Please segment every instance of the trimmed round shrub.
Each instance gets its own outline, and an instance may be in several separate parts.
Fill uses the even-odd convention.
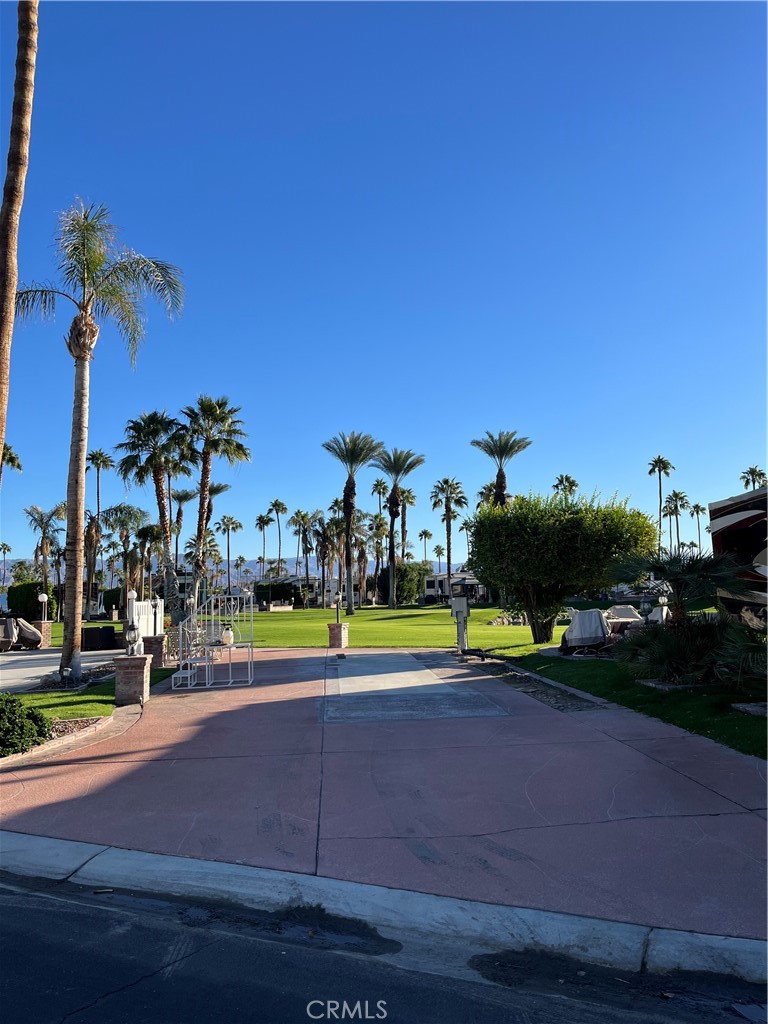
[[[50,719],[37,709],[27,708],[18,697],[8,693],[1,693],[0,698],[0,756],[6,756],[17,753],[23,753],[44,742],[52,736],[52,726]]]

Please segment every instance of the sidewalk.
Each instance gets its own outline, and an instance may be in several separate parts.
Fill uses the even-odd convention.
[[[765,763],[627,710],[601,706],[564,714],[443,652],[357,651],[340,658],[329,651],[283,650],[255,654],[256,685],[248,688],[154,694],[137,724],[125,733],[0,773],[0,822],[7,831],[182,858],[255,867],[506,907],[749,940],[765,938]]]

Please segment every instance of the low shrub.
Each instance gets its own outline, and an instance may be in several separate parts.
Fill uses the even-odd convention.
[[[680,685],[724,683],[738,689],[752,689],[766,678],[766,632],[732,618],[724,611],[717,616],[687,618],[675,624],[650,624],[632,632],[614,648],[616,659],[627,663],[634,675]]]
[[[27,708],[18,697],[8,693],[1,693],[0,698],[0,756],[7,756],[12,754],[25,752],[49,739],[52,733],[52,723],[46,715],[34,708]]]

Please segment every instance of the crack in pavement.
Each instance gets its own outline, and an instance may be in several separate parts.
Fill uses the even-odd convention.
[[[154,970],[115,989],[106,992],[90,1002],[71,1011],[59,1019],[55,1024],[64,1024],[69,1019],[94,1007],[104,1000],[136,986],[156,976],[186,960],[196,955],[203,950],[222,941],[221,939],[215,939],[198,947],[194,950],[165,963]]]

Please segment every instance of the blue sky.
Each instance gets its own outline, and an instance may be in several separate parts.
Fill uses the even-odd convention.
[[[127,245],[181,266],[188,289],[184,317],[171,324],[153,307],[135,372],[113,328],[103,326],[93,365],[89,448],[115,446],[128,418],[159,407],[174,412],[201,393],[225,394],[241,408],[254,457],[248,466],[215,468],[215,478],[233,486],[215,507],[245,523],[232,548],[252,559],[261,552],[253,521],[278,496],[292,509],[326,507],[343,487],[343,472],[320,444],[340,430],[359,430],[426,455],[426,465],[410,478],[419,502],[409,514],[409,535],[442,529],[427,500],[435,479],[456,475],[471,497],[493,475],[491,463],[468,443],[488,430],[514,429],[534,443],[508,467],[510,490],[549,490],[558,473],[570,473],[586,492],[617,493],[653,513],[657,483],[647,475],[647,461],[660,452],[678,467],[669,483],[703,504],[738,492],[743,468],[765,462],[765,6],[757,3],[447,4],[43,3],[31,153],[19,252],[21,280],[52,278],[55,216],[77,196],[107,203]],[[21,510],[32,503],[49,508],[65,494],[73,370],[63,342],[69,314],[62,308],[56,323],[16,327],[7,437],[24,462],[24,475],[3,474],[2,533],[16,557],[32,555],[33,541]],[[15,4],[0,4],[0,138],[6,146],[15,45]],[[127,500],[153,510],[150,491],[130,490],[109,473],[103,480],[103,503]],[[360,473],[360,505],[373,509],[371,470]]]

